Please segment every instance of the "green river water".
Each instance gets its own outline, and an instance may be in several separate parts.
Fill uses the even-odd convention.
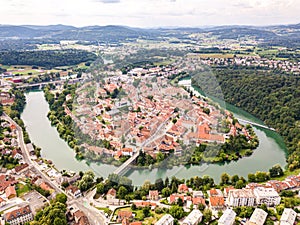
[[[223,164],[217,164],[190,166],[178,166],[171,169],[131,170],[126,174],[132,180],[134,185],[138,186],[143,184],[145,179],[154,182],[156,179],[175,176],[179,178],[189,178],[193,176],[199,176],[208,175],[215,179],[216,182],[219,182],[221,174],[225,172],[231,175],[237,174],[246,178],[249,173],[253,173],[257,171],[266,171],[274,165],[279,164],[284,167],[286,163],[285,157],[286,153],[286,149],[282,139],[276,132],[258,127],[253,127],[259,138],[260,143],[259,146],[250,157],[243,158],[237,161]],[[97,176],[101,176],[106,177],[117,168],[112,165],[89,163],[85,161],[80,161],[76,160],[74,151],[59,136],[56,128],[51,126],[50,122],[47,117],[49,109],[48,104],[44,98],[43,92],[28,92],[26,95],[27,104],[21,117],[26,125],[26,128],[33,143],[42,148],[41,154],[44,158],[52,160],[58,170],[63,170],[80,171],[93,170]],[[226,109],[230,110],[238,117],[256,122],[262,122],[250,114],[240,109],[229,104],[226,104]]]

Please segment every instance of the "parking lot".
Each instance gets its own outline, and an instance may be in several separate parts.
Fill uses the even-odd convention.
[[[22,196],[23,200],[28,202],[34,215],[35,215],[36,211],[42,208],[47,204],[48,204],[48,200],[44,196],[37,192],[37,191],[34,190],[27,193]]]

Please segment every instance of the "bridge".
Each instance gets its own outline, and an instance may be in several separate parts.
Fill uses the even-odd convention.
[[[137,151],[127,160],[119,167],[114,171],[114,174],[120,175],[124,175],[125,173],[129,171],[130,167],[128,166],[135,161],[139,155],[139,151]]]
[[[66,82],[70,83],[74,83],[78,82],[82,80],[82,78],[75,78],[77,79],[65,80],[58,80],[52,81],[42,82],[31,84],[27,84],[17,85],[16,88],[18,89],[22,89],[22,88],[26,89],[29,88],[38,87],[40,88],[46,86],[48,84],[64,84]]]
[[[237,120],[238,118],[238,121],[245,123],[250,124],[254,126],[255,126],[267,129],[274,131],[275,131],[275,129],[267,126],[265,125],[260,124],[250,121],[236,117]]]

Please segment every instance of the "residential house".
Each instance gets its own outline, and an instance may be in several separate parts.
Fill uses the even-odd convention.
[[[186,184],[180,184],[178,187],[178,193],[185,193],[189,192],[189,189]]]
[[[223,214],[218,221],[218,225],[233,225],[235,221],[236,213],[231,209],[226,209]]]
[[[179,198],[182,200],[183,203],[185,199],[184,200],[184,195],[183,194],[179,194],[173,193],[175,194],[171,194],[169,198],[169,202],[170,204],[175,203],[177,202]]]
[[[193,196],[194,198],[199,197],[205,198],[204,197],[204,195],[202,191],[193,191]]]
[[[201,222],[203,215],[200,211],[201,210],[195,209],[184,219],[182,224],[185,225],[197,225]]]
[[[211,189],[208,191],[207,192],[210,198],[211,197],[216,196],[223,197],[223,194],[221,190],[219,189]]]
[[[123,156],[132,156],[133,154],[133,149],[131,148],[122,148],[122,150],[121,151]]]
[[[116,199],[116,193],[117,193],[115,189],[113,188],[112,188],[108,190],[106,197],[108,201]]]
[[[22,160],[23,159],[22,152],[20,150],[14,149],[11,154],[11,156],[15,159]]]
[[[19,165],[14,168],[16,174],[19,174],[23,172],[29,168],[29,165],[26,163]]]
[[[297,214],[293,209],[289,208],[285,208],[280,219],[280,225],[293,225],[295,221]]]
[[[118,210],[117,221],[120,222],[125,218],[129,219],[133,218],[133,215],[131,211],[125,210],[120,210],[119,212]]]
[[[72,225],[90,225],[89,221],[87,217],[82,211],[78,210],[76,212],[75,210],[74,216],[75,224]]]
[[[214,197],[209,197],[209,205],[211,209],[216,210],[220,210],[224,209],[225,205],[224,197],[218,196],[212,196]]]
[[[25,206],[6,213],[4,215],[5,222],[9,223],[11,225],[22,225],[33,220],[33,215],[31,210],[28,204]]]
[[[199,206],[197,205],[201,204],[205,206],[206,205],[205,200],[204,198],[200,197],[193,197],[192,200],[192,204],[195,206]]]
[[[80,197],[82,194],[80,190],[77,186],[69,185],[66,189],[66,193],[71,195],[72,196],[76,198]]]
[[[0,175],[0,192],[4,192],[7,187],[10,186],[11,186],[18,183],[18,181],[16,181],[14,177],[9,176],[5,175]]]
[[[150,190],[149,193],[149,199],[152,200],[157,201],[159,199],[159,195],[158,190]]]
[[[0,207],[4,206],[6,203],[6,201],[2,198],[0,196]]]
[[[166,214],[158,220],[155,224],[156,225],[173,225],[174,223],[174,219],[170,214]]]
[[[34,147],[33,147],[32,143],[27,143],[29,144],[26,144],[27,151],[28,151],[30,155],[34,155],[35,153]]]
[[[236,189],[232,186],[231,186],[224,188],[224,189],[223,193],[224,191],[224,197],[226,197],[227,198],[229,194],[230,189],[231,190],[235,190]]]
[[[11,199],[17,196],[16,191],[14,186],[8,186],[5,190],[6,197],[7,199]]]
[[[265,184],[274,188],[276,192],[281,192],[283,190],[289,189],[289,185],[287,183],[280,181],[275,180],[271,180],[269,181]]]
[[[228,194],[227,203],[228,205],[233,207],[242,206],[254,206],[256,201],[256,197],[251,189],[232,189],[234,190],[230,190]]]
[[[145,207],[149,207],[154,210],[157,205],[156,203],[148,201],[135,201],[132,203],[136,205],[136,207],[143,207],[141,208]]]
[[[245,224],[248,225],[263,225],[265,221],[268,214],[268,213],[263,210],[259,208],[256,208],[250,218],[250,220]]]
[[[265,204],[268,206],[274,206],[280,204],[281,197],[279,195],[275,190],[274,188],[264,187],[258,187],[253,190],[254,194],[256,197],[256,204],[258,205]]]

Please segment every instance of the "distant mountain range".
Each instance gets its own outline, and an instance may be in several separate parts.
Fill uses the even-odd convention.
[[[80,27],[68,26],[59,24],[59,25],[38,26],[34,25],[24,25],[20,26],[8,25],[0,25],[0,40],[25,40],[32,39],[37,41],[46,40],[56,41],[63,40],[73,40],[99,42],[106,42],[110,43],[134,40],[138,38],[153,39],[162,39],[168,37],[175,37],[182,39],[193,33],[210,33],[221,39],[235,39],[247,36],[251,36],[257,39],[263,39],[267,42],[294,42],[298,43],[300,38],[300,24],[268,26],[261,27],[251,26],[221,26],[197,28],[190,27],[166,28],[153,28],[149,29],[143,28],[136,28],[124,26],[108,25],[110,26],[92,26]]]

